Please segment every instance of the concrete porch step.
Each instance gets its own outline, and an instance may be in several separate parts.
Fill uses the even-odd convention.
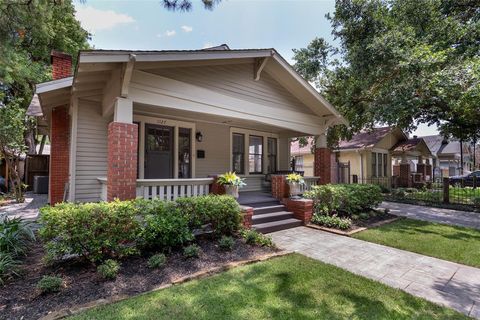
[[[278,211],[280,212],[263,213],[265,214],[256,215],[255,212],[252,218],[252,221],[253,225],[276,221],[285,220],[291,218],[293,218],[293,213],[285,211]]]
[[[261,202],[253,202],[244,204],[244,205],[249,206],[254,208],[254,209],[267,207],[280,205],[280,203],[277,199],[273,200]]]
[[[254,215],[259,215],[276,212],[285,211],[286,211],[286,207],[284,205],[276,204],[278,205],[273,205],[269,206],[261,207],[254,208]]]
[[[297,227],[302,225],[302,221],[294,218],[290,218],[288,219],[258,224],[253,224],[252,228],[261,233],[268,233],[281,230]]]

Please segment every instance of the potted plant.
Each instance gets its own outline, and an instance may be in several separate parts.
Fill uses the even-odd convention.
[[[295,173],[291,173],[286,176],[286,180],[289,186],[289,191],[290,197],[297,197],[302,193],[301,189],[301,185],[303,185],[304,181],[303,177],[299,174]]]
[[[217,181],[219,184],[224,186],[227,195],[231,195],[232,196],[236,199],[238,199],[239,195],[238,190],[242,187],[246,185],[246,184],[243,179],[238,176],[237,176],[235,172],[228,172],[219,176]]]

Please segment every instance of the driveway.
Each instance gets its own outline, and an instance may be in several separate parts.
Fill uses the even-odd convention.
[[[392,214],[406,217],[414,219],[433,222],[480,229],[480,213],[440,208],[431,207],[392,202],[382,202],[379,207],[382,209],[388,208]]]
[[[281,248],[298,252],[314,259],[337,266],[351,272],[383,283],[389,286],[403,290],[413,295],[424,298],[435,303],[447,306],[473,317],[480,319],[480,269],[466,266],[414,253],[329,233],[306,227],[300,227],[276,232],[270,234],[276,244]]]

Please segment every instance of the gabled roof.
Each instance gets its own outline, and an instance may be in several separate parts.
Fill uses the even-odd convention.
[[[355,135],[349,140],[343,140],[339,142],[338,150],[353,149],[368,148],[372,147],[382,140],[386,136],[396,128],[392,126],[376,128],[372,130],[366,130],[359,133]]]
[[[415,137],[410,139],[397,143],[391,150],[393,154],[397,154],[408,153],[406,154],[417,152],[415,153],[419,153],[424,156],[430,156],[431,152],[426,143],[421,137]]]
[[[428,136],[424,136],[422,137],[433,155],[437,154],[442,147],[443,145],[447,143],[444,137],[440,135],[432,135]]]

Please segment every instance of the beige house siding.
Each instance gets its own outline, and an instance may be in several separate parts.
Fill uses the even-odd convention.
[[[203,142],[196,142],[196,150],[205,150],[205,159],[196,159],[196,178],[208,177],[208,175],[216,174],[220,174],[230,170],[230,130],[229,126],[200,122],[195,124],[197,132],[201,132],[203,136]]]
[[[101,106],[92,102],[87,102],[80,100],[78,106],[77,121],[76,144],[75,189],[75,201],[83,202],[100,201],[101,186],[96,177],[106,177],[107,173],[107,137],[108,123],[112,120],[101,117]]]
[[[362,171],[361,166],[360,153],[353,151],[347,151],[345,152],[339,152],[338,161],[344,163],[346,163],[350,161],[350,176],[357,175],[360,180],[362,177]],[[364,166],[364,171],[365,169],[365,164]]]
[[[267,73],[263,71],[259,81],[254,81],[253,68],[252,64],[239,64],[212,66],[182,67],[176,68],[166,68],[153,71],[148,71],[162,76],[195,85],[234,97],[258,104],[300,112],[313,114],[312,110],[306,106],[290,93]]]

